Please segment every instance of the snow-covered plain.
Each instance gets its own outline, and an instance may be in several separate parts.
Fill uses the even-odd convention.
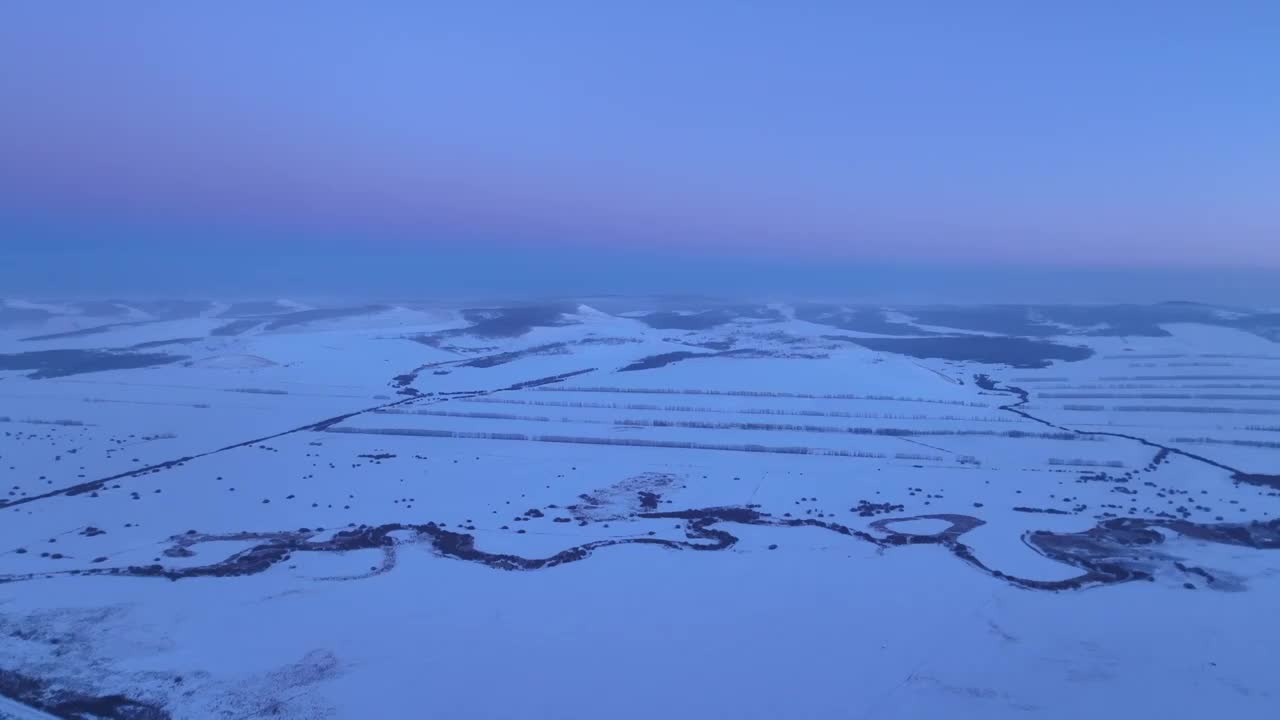
[[[0,310],[0,716],[148,718],[704,718],[1276,717],[1280,712],[1280,621],[1280,347],[1276,316],[1178,304],[1145,308],[856,308],[619,300],[615,298],[483,309],[406,304],[318,308],[296,303],[27,303],[8,300]]]

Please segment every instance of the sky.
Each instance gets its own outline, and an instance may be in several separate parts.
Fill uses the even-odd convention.
[[[1054,283],[1086,300],[1110,300],[1140,287],[1166,297],[1210,287],[1238,293],[1280,284],[1280,2],[774,2],[752,1],[485,2],[128,3],[15,0],[0,4],[0,289],[94,294],[212,292],[534,293],[712,289],[839,293],[906,285],[935,294],[989,288],[998,274],[1030,293]]]

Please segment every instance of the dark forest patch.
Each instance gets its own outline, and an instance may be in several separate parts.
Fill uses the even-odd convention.
[[[34,342],[82,337],[105,333],[117,328],[143,326],[155,321],[136,321],[134,322],[111,323],[72,330],[21,338],[21,342]]]
[[[58,686],[54,683],[12,670],[0,669],[0,695],[59,718],[70,720],[88,720],[92,718],[106,720],[167,720],[172,716],[160,706],[118,694],[97,695]]]
[[[154,300],[130,303],[132,306],[148,314],[157,320],[173,320],[193,318],[199,316],[213,307],[213,303],[205,300]]]
[[[1018,305],[995,305],[991,306],[952,306],[911,308],[906,311],[919,324],[945,327],[978,332],[1027,337],[1047,337],[1064,334],[1066,330],[1033,317],[1031,307]]]
[[[751,349],[737,349],[717,352],[702,353],[687,351],[676,351],[644,357],[621,368],[617,371],[622,372],[645,370],[660,368],[674,363],[692,359],[704,359],[722,357],[752,358],[772,357],[776,355],[765,350]]]
[[[266,321],[254,318],[234,320],[211,330],[210,335],[216,337],[237,336],[254,328]]]
[[[1011,365],[1018,368],[1047,368],[1056,360],[1071,362],[1087,359],[1095,353],[1087,347],[1064,345],[1047,341],[1016,337],[973,336],[960,335],[922,338],[865,338],[846,336],[823,336],[829,339],[846,341],[877,351],[906,355],[912,357]]]
[[[277,316],[269,320],[265,328],[268,331],[279,330],[287,327],[320,321],[369,315],[384,311],[388,307],[381,305],[367,305],[362,306],[343,308],[332,308],[305,310],[288,313],[284,315]]]
[[[0,370],[33,370],[26,377],[33,379],[54,378],[110,370],[134,369],[167,365],[187,359],[187,356],[158,353],[135,353],[100,350],[46,350],[0,355]]]
[[[186,344],[199,341],[205,338],[193,337],[176,338],[165,340],[146,341],[125,347],[124,350],[136,350],[153,349],[153,348],[179,344]]]
[[[577,311],[577,305],[566,303],[552,303],[554,304],[518,306],[498,308],[482,308],[462,310],[462,316],[473,325],[458,332],[483,337],[517,337],[526,334],[536,327],[558,327],[578,323],[566,316]]]
[[[763,306],[744,305],[717,308],[692,312],[663,311],[653,312],[634,318],[654,329],[685,330],[706,330],[740,320],[775,322],[785,319],[782,313],[776,309]]]
[[[502,365],[528,356],[564,353],[569,344],[564,342],[559,342],[540,345],[521,350],[493,354],[472,359],[458,364],[459,367],[487,368]]]

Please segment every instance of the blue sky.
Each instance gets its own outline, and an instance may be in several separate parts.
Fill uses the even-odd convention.
[[[685,266],[732,273],[779,263],[799,274],[902,266],[924,272],[1159,273],[1270,271],[1280,269],[1280,95],[1280,5],[1265,2],[989,3],[707,2],[256,3],[164,4],[12,2],[0,9],[0,62],[13,71],[0,74],[0,224],[7,260],[0,281],[21,288],[62,267],[67,287],[145,288],[147,279],[100,258],[144,258],[152,273],[229,287],[254,284],[228,268],[264,267],[263,288],[287,283],[279,268],[311,258],[311,284],[340,286],[345,265],[374,266],[383,257],[476,273],[469,257],[511,256],[546,278],[546,292],[565,285],[566,266],[622,282],[635,268]],[[529,284],[515,273],[486,280],[499,287]]]

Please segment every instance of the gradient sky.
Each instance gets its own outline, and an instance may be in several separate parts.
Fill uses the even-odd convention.
[[[165,276],[174,284],[252,288],[251,270],[275,284],[313,279],[317,290],[336,282],[345,263],[376,283],[381,262],[411,290],[410,266],[433,264],[434,274],[478,272],[487,257],[510,269],[479,284],[496,292],[525,272],[545,273],[548,293],[588,263],[605,276],[647,266],[658,279],[666,267],[792,269],[919,267],[934,272],[996,267],[1092,273],[1280,272],[1280,2],[781,2],[708,0],[627,2],[75,2],[11,0],[0,7],[0,288],[64,287],[102,293]]]

